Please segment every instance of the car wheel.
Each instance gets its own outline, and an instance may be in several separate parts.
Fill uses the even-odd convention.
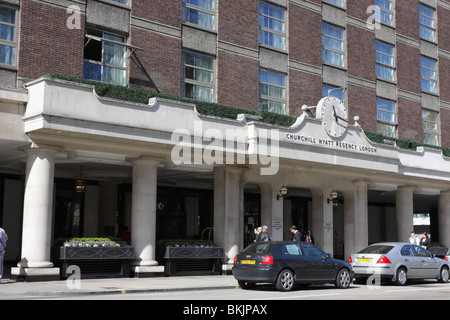
[[[336,278],[336,282],[335,284],[337,288],[345,289],[349,287],[352,281],[350,274],[350,272],[346,269],[344,268],[339,271]]]
[[[250,282],[239,280],[238,283],[239,287],[243,289],[252,289],[255,285],[255,283],[254,282]]]
[[[407,281],[407,273],[406,269],[402,267],[397,270],[396,279],[396,284],[399,285],[403,286],[406,285]]]
[[[441,268],[440,272],[440,276],[438,280],[441,283],[447,283],[449,280],[449,269],[445,266]]]
[[[279,273],[276,284],[276,289],[280,291],[289,291],[293,289],[295,281],[294,280],[294,276],[293,274],[290,270],[286,269],[282,271]]]

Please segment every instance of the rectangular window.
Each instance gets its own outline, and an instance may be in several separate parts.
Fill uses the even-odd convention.
[[[260,93],[259,110],[277,113],[282,114],[286,114],[286,76],[264,70],[259,70],[259,87]]]
[[[379,98],[376,99],[377,109],[377,131],[385,136],[392,137],[396,138],[397,115],[395,102]]]
[[[14,66],[16,65],[17,41],[17,19],[16,10],[12,8],[5,6],[0,5],[0,64],[4,64]]]
[[[333,96],[339,99],[344,102],[345,102],[345,89],[338,87],[328,85],[324,84],[322,90],[322,96],[324,97]]]
[[[285,16],[286,10],[260,1],[259,6],[259,43],[275,47],[276,48],[284,50],[286,49],[286,29]]]
[[[375,0],[374,3],[380,10],[379,15],[379,22],[392,26],[394,21],[393,16],[394,11],[393,6],[393,1],[391,0]],[[378,15],[376,15],[376,19],[378,20]]]
[[[435,42],[436,40],[436,24],[435,9],[429,7],[419,3],[419,27],[420,37],[427,40]]]
[[[215,86],[214,65],[214,58],[190,52],[183,52],[182,57],[182,96],[209,102],[215,102],[215,97],[214,90]]]
[[[422,90],[427,91],[433,93],[437,93],[437,61],[433,59],[422,56],[421,57],[420,61],[421,67],[421,86]]]
[[[375,42],[376,58],[376,75],[377,77],[393,81],[395,80],[395,63],[394,50],[394,46],[378,41]]]
[[[125,86],[127,83],[127,61],[126,57],[127,49],[125,45],[125,38],[123,37],[96,30],[88,30],[85,39],[83,73],[83,78],[100,81],[113,84]]]
[[[422,112],[423,139],[423,142],[427,144],[439,146],[439,116],[438,112],[423,109]]]
[[[323,1],[328,2],[336,5],[342,7],[344,7],[344,0],[325,0]]]
[[[182,15],[182,21],[191,23],[208,29],[215,30],[215,0],[183,0]]]
[[[345,52],[344,33],[344,29],[324,23],[322,25],[322,58],[323,62],[325,62],[337,65],[343,67],[345,66]]]

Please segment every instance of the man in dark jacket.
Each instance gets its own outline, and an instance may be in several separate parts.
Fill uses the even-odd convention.
[[[293,234],[292,239],[292,241],[301,242],[302,240],[302,235],[300,231],[298,231],[295,225],[292,225],[290,229],[291,233]]]
[[[257,241],[271,241],[271,238],[267,231],[268,227],[265,225],[262,226],[262,231],[257,235],[256,240]]]

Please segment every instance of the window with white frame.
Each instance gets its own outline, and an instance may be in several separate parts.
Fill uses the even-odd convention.
[[[423,109],[422,110],[422,115],[423,137],[423,142],[432,145],[439,146],[439,112]]]
[[[435,9],[419,3],[419,27],[420,37],[427,40],[435,42],[436,40],[436,16]]]
[[[260,93],[259,106],[259,110],[271,112],[281,114],[286,114],[286,76],[284,75],[260,69],[259,74],[259,89]]]
[[[344,1],[346,0],[325,0],[323,1],[328,2],[341,7],[344,7],[345,2]]]
[[[432,93],[437,93],[437,61],[433,59],[425,57],[426,56],[421,56],[420,60],[421,70],[421,89]]]
[[[345,50],[344,33],[344,29],[342,28],[325,23],[322,23],[322,61],[325,62],[343,67],[345,66]]]
[[[286,50],[286,9],[279,7],[260,1],[259,4],[259,43],[271,46],[282,50]]]
[[[16,65],[17,43],[17,11],[13,8],[6,6],[0,5],[0,64],[15,66]]]
[[[377,20],[379,19],[379,22],[392,26],[394,22],[394,18],[393,17],[394,13],[394,9],[393,0],[374,0],[374,5],[378,7],[380,11],[379,13],[379,17],[378,19],[378,15],[375,16]]]
[[[182,54],[182,63],[181,92],[182,96],[209,102],[215,102],[215,97],[214,90],[215,86],[214,63],[214,58],[196,53],[184,51]]]
[[[389,44],[378,41],[375,42],[376,60],[376,75],[377,77],[393,81],[395,80],[395,65],[394,46]]]
[[[182,18],[183,22],[188,22],[209,29],[215,30],[215,0],[183,0],[182,13]]]
[[[84,55],[83,74],[83,78],[100,81],[113,84],[125,86],[127,83],[127,48],[125,45],[125,37],[120,36],[97,30],[88,30],[85,39]]]
[[[397,117],[396,106],[396,102],[380,98],[376,98],[377,112],[377,131],[385,136],[396,138]]]

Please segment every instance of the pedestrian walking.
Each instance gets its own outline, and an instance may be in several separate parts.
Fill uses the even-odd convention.
[[[419,245],[420,241],[420,239],[416,236],[414,231],[412,231],[410,235],[411,235],[409,239],[408,240],[409,243]]]
[[[261,232],[257,235],[256,239],[257,243],[259,241],[271,241],[271,238],[269,234],[268,233],[268,228],[265,224],[264,226],[263,224]]]
[[[296,226],[294,225],[292,225],[290,229],[291,233],[293,234],[292,237],[292,241],[301,242],[302,240],[302,235],[300,231],[298,231]]]
[[[430,240],[426,232],[423,232],[422,239],[420,241],[419,245],[423,248],[427,250],[428,250],[428,249],[430,245]]]
[[[305,242],[314,244],[314,236],[313,238],[311,230],[308,229],[306,233],[305,240]]]
[[[1,281],[3,274],[3,264],[4,256],[6,248],[7,247],[6,242],[8,239],[8,237],[4,229],[0,227],[0,281]]]

